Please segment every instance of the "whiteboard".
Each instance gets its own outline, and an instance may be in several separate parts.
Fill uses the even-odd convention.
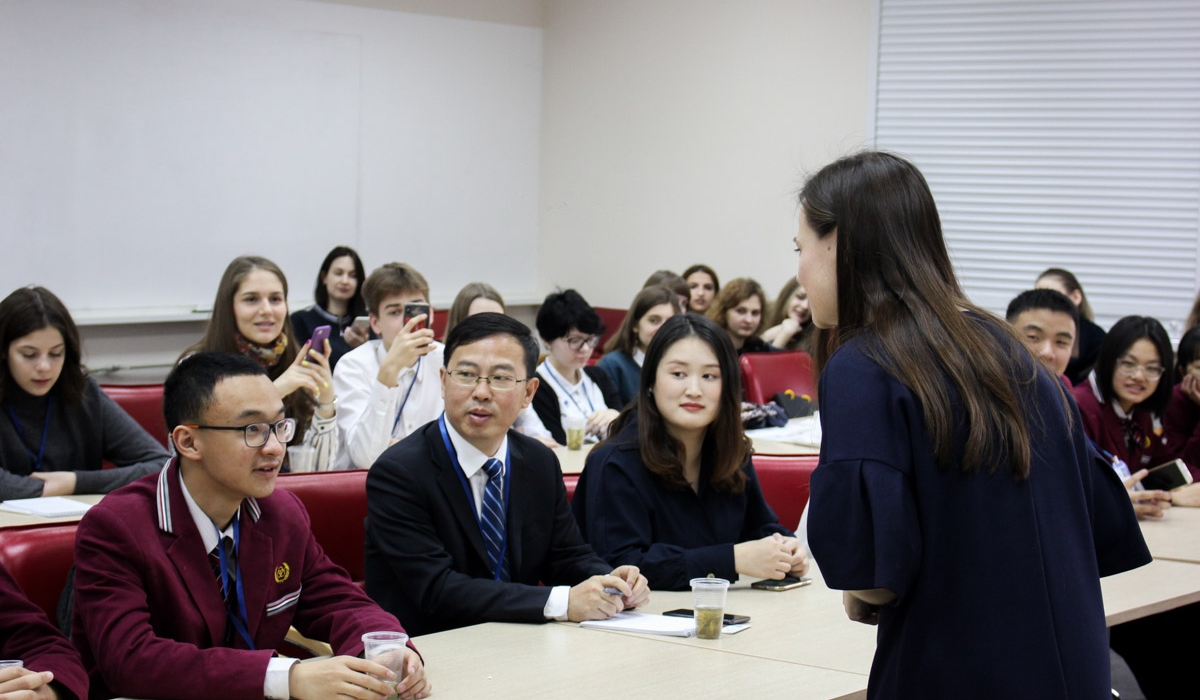
[[[357,248],[369,269],[389,261],[406,261],[426,274],[435,300],[450,299],[467,281],[486,280],[513,297],[535,297],[541,60],[541,29],[296,0],[0,0],[0,228],[4,242],[0,274],[8,289],[35,282],[56,291],[78,317],[138,317],[210,307],[221,272],[235,255],[258,254],[278,262],[288,276],[294,309],[311,298],[317,269],[327,250],[340,243]]]

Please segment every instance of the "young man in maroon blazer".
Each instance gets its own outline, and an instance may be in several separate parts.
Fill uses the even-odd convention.
[[[198,353],[180,362],[164,385],[164,412],[178,456],[167,467],[105,497],[80,523],[76,546],[74,641],[91,676],[92,698],[123,696],[169,699],[238,699],[335,697],[384,698],[394,690],[377,677],[397,680],[386,667],[356,657],[362,652],[361,634],[373,631],[403,631],[398,621],[375,604],[323,552],[313,537],[306,511],[294,495],[274,488],[287,443],[295,432],[294,419],[285,418],[281,398],[259,364],[237,354]],[[292,624],[308,637],[327,640],[339,656],[302,663],[272,657]],[[424,697],[429,691],[420,657],[410,653],[404,679],[395,690],[403,697]]]
[[[88,692],[87,676],[77,652],[61,632],[50,623],[43,611],[31,602],[4,568],[0,565],[0,659],[23,660],[24,668],[13,667],[0,669],[0,700],[29,697],[44,700],[85,699]]]

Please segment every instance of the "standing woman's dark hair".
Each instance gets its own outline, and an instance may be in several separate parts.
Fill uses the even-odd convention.
[[[367,314],[366,304],[362,292],[362,287],[366,279],[365,269],[360,257],[354,249],[344,246],[338,246],[331,250],[323,261],[318,274],[314,288],[314,299],[317,305],[328,311],[330,306],[328,289],[326,283],[326,277],[335,260],[342,257],[350,257],[353,263],[355,278],[357,282],[354,294],[349,301],[347,311],[343,316],[352,317],[363,316]]]
[[[1173,367],[1175,354],[1168,335],[1161,323],[1152,317],[1136,316],[1126,316],[1118,321],[1108,332],[1101,347],[1095,370],[1096,383],[1104,400],[1109,403],[1115,400],[1113,381],[1118,362],[1124,357],[1134,343],[1142,339],[1150,341],[1158,352],[1160,365],[1166,374]],[[1138,404],[1158,416],[1163,416],[1171,397],[1174,384],[1163,375],[1152,394]]]
[[[18,339],[44,328],[53,327],[61,333],[64,343],[64,359],[63,368],[55,384],[59,396],[72,405],[78,405],[82,399],[88,374],[82,364],[82,347],[78,330],[66,308],[56,295],[42,287],[30,286],[15,290],[0,303],[0,345],[6,354],[11,344]],[[16,388],[7,361],[0,363],[0,404],[5,403],[8,397]]]
[[[710,484],[717,490],[730,493],[742,493],[746,479],[742,467],[751,452],[751,443],[744,433],[741,418],[741,375],[736,353],[726,332],[709,319],[694,312],[671,317],[660,328],[650,343],[642,369],[640,388],[635,402],[625,409],[610,428],[610,435],[616,436],[630,420],[637,420],[639,449],[643,465],[670,487],[684,489],[689,487],[683,472],[681,445],[668,432],[652,390],[656,381],[658,367],[668,349],[676,343],[687,338],[698,338],[710,347],[717,358],[722,384],[716,418],[705,434],[705,454],[712,455],[715,464]]]
[[[1027,478],[1030,464],[1029,433],[1012,379],[1027,385],[1036,370],[1019,364],[1008,354],[996,352],[996,335],[1019,341],[1009,326],[970,302],[960,289],[944,242],[939,215],[924,177],[911,163],[887,153],[869,152],[841,159],[821,170],[806,183],[799,197],[803,216],[819,239],[837,231],[837,323],[817,344],[817,366],[821,368],[838,347],[862,335],[866,354],[915,394],[922,407],[938,462],[944,467],[956,462],[955,429],[960,420],[967,425],[967,441],[962,450],[962,471],[975,472],[997,452],[1018,478]]]

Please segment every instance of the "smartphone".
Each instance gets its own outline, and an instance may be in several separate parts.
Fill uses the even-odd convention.
[[[352,325],[358,328],[365,333],[369,332],[370,328],[370,321],[369,316],[357,316],[354,320]]]
[[[723,626],[749,623],[751,618],[748,616],[726,613],[723,617]],[[661,613],[665,616],[687,618],[694,618],[694,612],[690,609],[676,609]]]
[[[403,314],[403,322],[406,324],[413,318],[420,315],[426,315],[425,320],[419,325],[412,330],[420,330],[428,327],[429,323],[430,307],[428,303],[421,302],[405,303]]]
[[[330,336],[331,330],[331,325],[323,325],[316,328],[312,335],[310,343],[310,350],[324,355],[325,349],[325,343]]]
[[[812,583],[812,579],[805,577],[801,578],[788,576],[781,580],[764,579],[751,584],[751,588],[773,591],[780,591],[789,590],[809,585]]]

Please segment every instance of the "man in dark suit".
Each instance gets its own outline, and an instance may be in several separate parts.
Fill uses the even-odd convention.
[[[387,610],[403,618],[413,634],[426,634],[488,621],[521,622],[603,619],[646,602],[650,593],[645,579],[633,565],[612,569],[582,539],[570,511],[558,461],[548,447],[509,429],[536,392],[537,343],[526,326],[502,314],[486,313],[468,317],[453,328],[446,342],[441,378],[446,413],[381,454],[367,478],[366,591]]]
[[[229,353],[198,353],[180,362],[164,385],[164,411],[178,456],[163,469],[107,496],[84,516],[77,533],[73,639],[91,675],[91,697],[212,698],[259,700],[263,698],[385,697],[393,689],[378,678],[395,678],[386,667],[355,657],[363,651],[362,633],[376,631],[403,631],[398,621],[369,600],[315,542],[306,511],[294,495],[274,488],[287,443],[295,433],[295,420],[285,417],[282,399],[258,362]],[[309,637],[328,641],[339,656],[304,663],[271,657],[292,624]],[[406,697],[423,697],[428,691],[420,658],[411,652],[399,692]]]
[[[18,585],[4,568],[0,565],[0,659],[23,660],[24,668],[12,667],[0,669],[0,699],[23,697],[54,700],[64,700],[68,698],[86,699],[88,687],[87,677],[78,653],[62,633],[50,623],[45,613],[28,599]]]

